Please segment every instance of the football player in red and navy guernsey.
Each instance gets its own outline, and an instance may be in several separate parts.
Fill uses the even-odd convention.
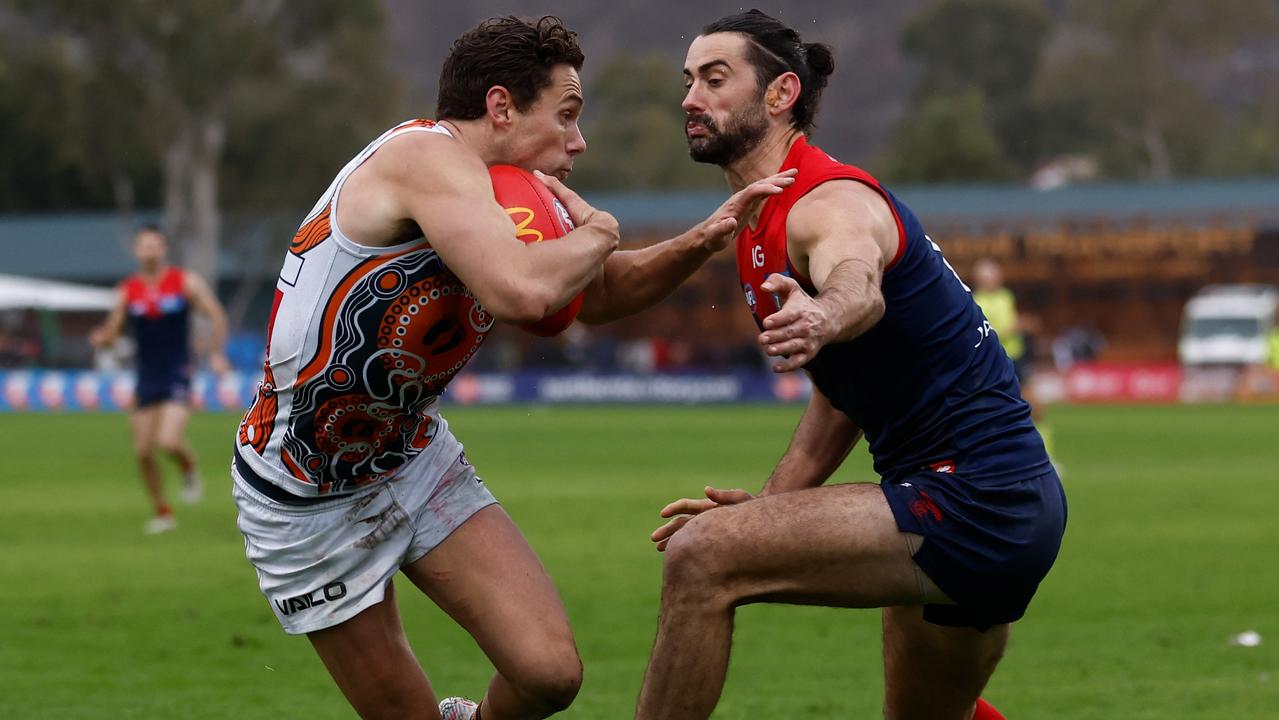
[[[766,201],[737,237],[737,262],[745,299],[760,328],[759,342],[778,373],[804,369],[812,380],[813,394],[784,455],[759,493],[706,488],[704,498],[677,500],[661,512],[671,520],[652,535],[666,555],[658,634],[638,702],[637,717],[645,720],[704,719],[712,713],[726,676],[735,607],[755,601],[882,609],[886,717],[961,720],[1002,717],[979,696],[1005,649],[1011,623],[1020,618],[1057,555],[1067,518],[1064,495],[1021,395],[1011,361],[966,287],[910,210],[866,172],[833,159],[808,141],[818,100],[834,65],[829,47],[802,42],[795,30],[755,10],[715,21],[691,42],[684,69],[686,133],[693,160],[720,165],[733,189],[784,169],[798,169],[795,183]],[[881,482],[823,485],[864,434]]]
[[[108,347],[129,326],[136,344],[136,380],[135,404],[130,417],[141,476],[156,513],[144,528],[151,535],[176,529],[176,522],[164,491],[162,474],[156,459],[157,449],[173,457],[182,472],[182,498],[191,504],[202,497],[202,487],[194,454],[184,434],[190,411],[189,396],[193,365],[190,354],[189,317],[191,307],[210,319],[213,351],[209,358],[210,368],[220,376],[230,368],[222,349],[227,335],[226,313],[213,292],[198,274],[167,264],[167,240],[157,226],[141,227],[134,236],[133,251],[140,270],[121,282],[119,299],[104,323],[89,335],[94,347]]]

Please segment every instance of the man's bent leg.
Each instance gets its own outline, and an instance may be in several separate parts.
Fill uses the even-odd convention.
[[[186,437],[186,429],[190,415],[190,407],[184,401],[170,400],[160,404],[160,417],[157,441],[158,447],[170,455],[180,466],[182,484],[180,494],[183,500],[190,505],[203,498],[203,484],[196,466],[196,456]]]
[[[392,583],[387,583],[384,600],[369,607],[350,619],[335,626],[311,632],[308,637],[331,675],[349,702],[364,720],[398,719],[413,720],[439,720],[434,693],[407,641],[400,620]]]
[[[159,417],[156,430],[156,446],[173,457],[184,473],[194,470],[196,462],[195,455],[185,435],[190,415],[190,408],[184,403],[170,400],[157,405]]]
[[[474,637],[497,671],[481,704],[482,720],[508,720],[546,717],[569,706],[581,685],[582,666],[564,608],[549,575],[513,522],[500,506],[493,504],[477,512],[429,553],[403,568],[404,573],[435,602]]]
[[[883,633],[885,672],[885,717],[889,720],[970,720],[977,700],[1006,648],[1010,628],[1008,624],[997,625],[984,632],[971,628],[938,626],[924,621],[922,606],[884,607],[883,614]]]
[[[734,607],[752,602],[769,601],[847,607],[870,607],[945,600],[939,597],[925,597],[906,542],[878,485],[851,483],[757,498],[741,504],[712,509],[694,518],[673,536],[666,551],[661,612],[657,637],[641,691],[636,717],[645,720],[683,720],[709,717],[722,690],[730,649]]]
[[[134,448],[143,485],[155,509],[157,515],[168,515],[170,511],[163,490],[163,479],[155,457],[157,427],[159,419],[159,406],[151,405],[133,410],[130,414],[130,422],[134,439]]]

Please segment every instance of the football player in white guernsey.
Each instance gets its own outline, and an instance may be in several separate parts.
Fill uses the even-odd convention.
[[[233,490],[248,557],[257,570],[261,588],[287,633],[306,634],[342,692],[363,718],[497,720],[546,717],[570,705],[580,688],[582,665],[556,587],[523,536],[475,474],[438,411],[438,397],[449,380],[475,352],[494,321],[535,322],[585,291],[579,319],[596,324],[636,312],[659,301],[734,237],[742,217],[793,181],[788,173],[766,178],[733,195],[716,212],[684,234],[640,251],[616,252],[620,231],[614,217],[589,205],[561,183],[587,145],[577,124],[583,105],[577,36],[552,17],[532,22],[511,17],[488,20],[458,38],[443,66],[435,121],[407,121],[377,139],[343,169],[306,219],[285,257],[268,336],[268,356],[260,391],[237,432]],[[468,631],[497,670],[479,703],[452,697],[439,703],[402,630],[391,577],[399,572]],[[538,171],[577,225],[565,238],[528,245],[516,239],[513,223],[495,198],[487,168],[502,163]]]

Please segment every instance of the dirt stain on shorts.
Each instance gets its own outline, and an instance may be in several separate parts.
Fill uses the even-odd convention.
[[[354,521],[359,514],[381,495],[381,491],[369,494],[353,503],[346,513],[344,518],[347,522]]]
[[[362,520],[359,522],[373,525],[373,530],[355,542],[352,546],[359,549],[371,549],[385,541],[400,527],[406,524],[410,520],[407,512],[397,503],[393,503],[381,513]]]

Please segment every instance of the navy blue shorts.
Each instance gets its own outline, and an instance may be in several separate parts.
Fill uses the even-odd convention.
[[[934,624],[983,630],[1022,618],[1036,590],[1057,557],[1065,527],[1067,510],[1064,492],[1055,470],[1022,478],[968,481],[963,476],[961,467],[955,472],[940,472],[927,469],[888,477],[880,484],[901,531],[922,535],[925,539],[913,558],[920,568],[956,604],[924,606],[924,619]]]
[[[190,395],[190,378],[180,373],[158,375],[139,376],[135,392],[136,403],[134,407],[141,408],[165,402],[187,403]]]

